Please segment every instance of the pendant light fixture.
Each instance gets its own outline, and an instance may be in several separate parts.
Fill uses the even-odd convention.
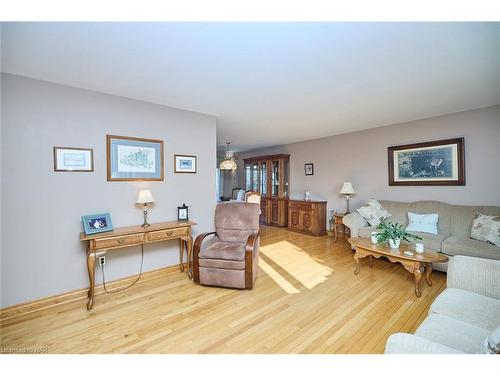
[[[220,170],[229,170],[234,171],[237,169],[237,165],[234,159],[231,155],[229,151],[229,148],[230,142],[226,142],[227,148],[226,155],[224,159],[221,163],[220,166]]]

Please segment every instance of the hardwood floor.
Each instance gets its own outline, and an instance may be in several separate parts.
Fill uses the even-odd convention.
[[[331,237],[312,237],[277,228],[262,227],[261,266],[254,290],[236,290],[198,286],[178,271],[158,272],[156,277],[142,281],[122,293],[97,295],[93,312],[87,312],[84,299],[7,320],[1,326],[1,344],[4,348],[27,347],[47,347],[49,353],[382,353],[388,336],[395,332],[413,332],[427,314],[430,304],[445,286],[445,274],[434,272],[432,288],[422,283],[422,298],[415,297],[413,278],[401,265],[375,259],[373,268],[369,268],[367,259],[362,260],[359,276],[353,274],[354,266],[353,255],[348,243],[340,239],[335,245]]]

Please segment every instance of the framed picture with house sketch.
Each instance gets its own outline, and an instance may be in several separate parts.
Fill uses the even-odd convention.
[[[389,186],[426,186],[465,185],[465,151],[464,138],[450,139],[397,146],[388,147],[389,181]]]

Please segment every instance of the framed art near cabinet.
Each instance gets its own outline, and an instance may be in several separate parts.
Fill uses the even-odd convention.
[[[465,185],[465,163],[464,138],[456,138],[444,140],[388,147],[389,181],[389,186],[419,186],[423,185],[434,186],[457,185]]]
[[[196,166],[197,161],[196,156],[184,155],[174,155],[174,172],[177,173],[196,173],[197,171],[197,164]]]
[[[305,176],[314,175],[314,170],[313,163],[306,163],[304,166]]]
[[[98,233],[102,232],[111,231],[113,230],[110,214],[105,212],[104,214],[100,214],[88,215],[82,216],[82,221],[84,228],[85,234],[89,235],[90,234]]]
[[[162,140],[140,138],[111,135],[107,135],[107,181],[164,181],[164,145]]]
[[[62,147],[56,147],[53,148],[54,166],[54,171],[59,172],[94,172],[93,149],[84,148]]]

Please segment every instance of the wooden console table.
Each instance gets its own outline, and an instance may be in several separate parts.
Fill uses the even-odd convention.
[[[179,240],[180,270],[184,273],[184,267],[183,260],[185,247],[187,254],[187,269],[188,277],[192,278],[191,265],[193,239],[191,233],[191,229],[196,223],[189,221],[171,221],[153,224],[147,227],[135,226],[116,228],[112,231],[88,235],[84,233],[80,233],[80,241],[88,241],[87,256],[87,265],[90,285],[88,293],[88,298],[87,309],[91,310],[94,302],[95,286],[95,267],[96,259],[110,251],[118,250],[127,247],[162,241]]]

